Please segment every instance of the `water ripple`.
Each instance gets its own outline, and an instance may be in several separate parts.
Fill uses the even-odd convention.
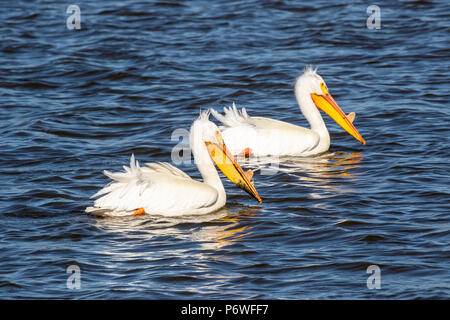
[[[201,0],[187,2],[157,1],[150,3],[135,0],[102,2],[78,1],[82,16],[82,30],[66,29],[66,5],[50,0],[33,3],[20,0],[13,4],[1,3],[2,39],[0,46],[0,114],[1,120],[0,176],[4,184],[1,193],[0,296],[4,298],[167,299],[423,299],[448,298],[449,212],[448,160],[449,156],[448,96],[449,56],[448,38],[450,5],[444,1],[406,1],[381,4],[382,22],[380,31],[366,29],[366,4],[350,4],[343,1],[318,1],[307,4],[289,0],[208,2]],[[119,170],[133,152],[140,161],[170,161],[170,151],[179,142],[170,140],[173,129],[187,129],[201,109],[225,107],[234,102],[252,115],[271,117],[307,127],[297,107],[293,91],[294,81],[306,64],[316,64],[336,100],[346,112],[356,111],[356,124],[368,144],[362,147],[326,117],[332,143],[329,152],[313,158],[283,158],[275,174],[263,175],[267,162],[242,162],[243,167],[255,169],[255,183],[264,202],[260,207],[226,181],[228,201],[225,209],[206,216],[171,219],[162,217],[97,218],[84,214],[84,208],[92,203],[88,198],[107,182],[101,170]],[[76,264],[82,271],[82,290],[68,290],[66,267]],[[366,285],[368,265],[381,267],[382,290],[369,290]],[[193,163],[179,166],[195,179],[201,178]]]

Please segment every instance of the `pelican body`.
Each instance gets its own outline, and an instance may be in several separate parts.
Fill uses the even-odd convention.
[[[330,146],[330,136],[319,109],[325,112],[350,134],[364,145],[365,141],[353,125],[355,114],[345,115],[329,93],[326,84],[320,75],[309,66],[301,76],[297,78],[295,85],[295,95],[301,111],[311,126],[310,129],[273,119],[260,117],[250,117],[243,107],[240,112],[234,104],[229,108],[224,108],[224,116],[212,109],[211,113],[222,123],[221,130],[224,140],[232,154],[250,154],[256,156],[273,156],[292,155],[309,156],[322,153],[328,150]]]
[[[105,175],[113,180],[91,198],[101,197],[97,199],[92,207],[86,208],[86,212],[99,215],[116,216],[121,216],[143,214],[152,214],[170,216],[207,214],[223,207],[226,202],[226,193],[223,185],[214,163],[234,183],[247,192],[260,202],[262,202],[251,180],[252,176],[251,170],[244,173],[224,144],[219,130],[215,124],[208,120],[209,113],[203,112],[197,120],[192,124],[190,132],[190,144],[195,161],[203,179],[202,182],[191,179],[186,173],[167,163],[149,163],[146,167],[141,167],[132,154],[129,167],[124,166],[124,172],[112,173],[104,170]]]

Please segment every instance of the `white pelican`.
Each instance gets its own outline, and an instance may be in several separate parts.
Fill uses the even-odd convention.
[[[326,84],[320,75],[310,67],[307,67],[302,75],[297,78],[295,85],[295,94],[301,111],[311,126],[311,130],[282,121],[267,118],[257,117],[249,117],[244,107],[241,111],[237,110],[235,105],[229,108],[224,108],[224,116],[213,109],[211,113],[224,125],[220,128],[225,142],[231,153],[235,155],[240,154],[260,156],[268,156],[295,155],[308,156],[322,153],[328,150],[330,145],[330,137],[326,126],[318,109],[323,110],[351,135],[363,144],[366,142],[352,124],[355,116],[353,112],[346,116],[329,93]]]
[[[119,216],[145,214],[153,214],[169,216],[204,214],[218,210],[226,204],[226,194],[219,175],[214,165],[213,161],[230,180],[251,195],[261,203],[261,200],[251,180],[253,174],[251,170],[244,173],[225,146],[219,130],[215,124],[208,120],[209,112],[202,112],[199,117],[192,125],[190,131],[190,145],[195,160],[204,182],[195,181],[182,171],[167,163],[151,163],[144,167],[140,167],[138,162],[131,155],[130,168],[124,166],[125,172],[112,173],[104,170],[104,174],[114,180],[90,198],[102,196],[95,201],[93,207],[86,208],[86,212],[100,215]]]

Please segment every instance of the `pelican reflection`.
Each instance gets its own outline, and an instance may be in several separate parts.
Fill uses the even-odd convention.
[[[289,178],[286,177],[278,178],[277,182],[282,184],[291,191],[293,186],[302,186],[309,190],[309,195],[314,198],[323,198],[332,197],[344,193],[357,192],[346,185],[343,181],[357,181],[359,173],[357,169],[363,159],[362,153],[338,151],[336,152],[327,152],[317,156],[311,157],[289,156],[278,157],[238,158],[239,163],[245,168],[252,168],[254,172],[263,175],[273,175],[281,173],[286,174]]]
[[[93,218],[97,227],[103,231],[124,237],[121,246],[129,240],[135,241],[160,241],[160,238],[170,236],[177,240],[185,240],[192,241],[199,244],[202,249],[219,249],[238,241],[250,234],[252,229],[250,220],[254,218],[260,207],[232,208],[225,207],[211,214],[173,217],[155,216],[145,215],[141,216]]]

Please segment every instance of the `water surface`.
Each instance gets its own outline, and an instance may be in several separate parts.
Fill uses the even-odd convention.
[[[449,298],[449,135],[449,1],[419,1],[377,2],[381,10],[381,30],[369,30],[366,25],[368,3],[339,1],[235,1],[217,2],[196,0],[187,2],[157,1],[76,1],[81,10],[81,30],[69,30],[66,25],[68,3],[51,0],[30,2],[21,0],[0,3],[1,36],[0,49],[0,176],[2,181],[0,211],[0,297],[4,299],[29,298],[117,299],[375,299]],[[252,115],[271,117],[304,126],[308,125],[297,106],[293,92],[294,80],[308,63],[317,66],[334,97],[345,112],[356,111],[355,125],[368,143],[364,147],[325,116],[331,135],[331,151],[318,157],[283,159],[275,175],[255,174],[255,185],[263,200],[262,206],[224,179],[229,201],[223,210],[203,217],[168,218],[148,216],[101,220],[83,212],[93,202],[88,198],[109,181],[101,170],[121,170],[133,152],[140,162],[171,161],[170,153],[180,141],[171,139],[174,129],[187,129],[202,108],[230,106],[233,101]],[[366,268],[375,264],[381,269],[381,289],[368,290]],[[68,289],[66,268],[76,264],[81,269],[81,289]],[[178,166],[195,179],[201,178],[193,162]]]

